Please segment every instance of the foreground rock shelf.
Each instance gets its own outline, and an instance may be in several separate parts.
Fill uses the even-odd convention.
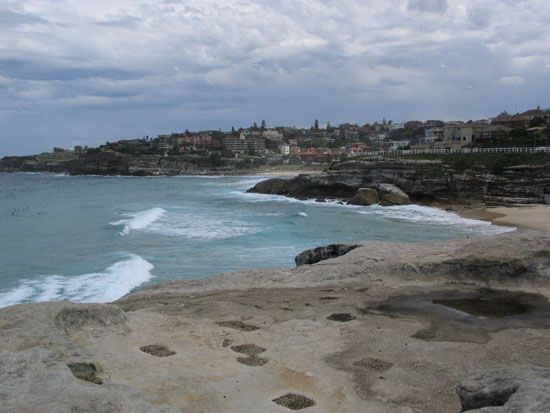
[[[547,412],[550,405],[546,392],[550,365],[550,237],[536,232],[516,232],[498,236],[427,244],[378,243],[362,241],[345,255],[290,269],[247,271],[204,280],[172,281],[148,287],[111,304],[44,303],[21,305],[0,310],[0,412],[284,412],[296,409],[306,412],[437,412],[482,411]]]

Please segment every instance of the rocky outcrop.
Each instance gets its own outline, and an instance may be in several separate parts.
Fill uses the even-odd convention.
[[[550,368],[527,366],[515,366],[511,367],[491,370],[476,374],[465,379],[456,386],[456,390],[461,402],[463,411],[474,412],[485,412],[544,413],[550,411]]]
[[[411,203],[410,197],[403,191],[399,188],[394,185],[390,184],[380,184],[376,187],[382,196],[381,205],[385,206],[402,205],[407,205]]]
[[[498,175],[489,173],[485,168],[470,169],[462,172],[455,171],[448,165],[440,161],[421,161],[397,159],[377,159],[371,160],[342,162],[331,166],[324,174],[302,175],[286,181],[279,179],[261,182],[249,191],[254,192],[283,195],[300,199],[333,198],[349,201],[355,197],[358,191],[363,188],[375,188],[380,190],[381,185],[393,185],[408,195],[412,201],[450,201],[457,202],[484,201],[496,203],[509,203],[520,198],[526,203],[543,203],[550,190],[550,164],[540,165],[517,166],[506,168]],[[390,194],[386,199],[386,204],[404,202],[406,198],[398,198]]]
[[[360,246],[357,244],[332,244],[326,246],[320,247],[313,249],[307,250],[299,254],[295,258],[295,262],[297,266],[314,264],[321,261],[330,259],[338,257],[346,254]]]
[[[368,206],[378,204],[380,200],[379,194],[377,190],[373,188],[361,188],[357,190],[357,191],[354,197],[349,200],[349,203],[355,205]]]

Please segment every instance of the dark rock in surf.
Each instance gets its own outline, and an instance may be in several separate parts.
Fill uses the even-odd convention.
[[[335,258],[346,254],[360,246],[357,244],[333,244],[321,247],[320,247],[302,252],[295,257],[295,262],[297,266],[314,264],[324,260]]]

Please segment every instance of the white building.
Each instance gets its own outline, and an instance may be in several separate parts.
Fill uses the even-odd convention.
[[[290,154],[290,145],[288,144],[283,144],[279,146],[279,152],[284,156],[289,156]]]
[[[389,147],[390,150],[398,150],[411,144],[409,140],[402,140],[400,141],[389,141],[390,146]]]
[[[262,135],[265,139],[276,140],[274,141],[279,141],[283,139],[283,134],[278,131],[274,129],[271,129],[263,131]]]
[[[391,131],[399,129],[403,129],[405,128],[405,124],[403,123],[391,123],[389,126],[389,128]]]

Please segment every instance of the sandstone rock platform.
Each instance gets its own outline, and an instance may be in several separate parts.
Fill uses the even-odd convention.
[[[534,380],[526,368],[550,369],[550,327],[548,323],[550,288],[550,237],[541,233],[519,231],[502,235],[424,244],[381,243],[364,241],[346,255],[295,268],[245,271],[202,280],[171,281],[147,287],[110,304],[38,303],[0,309],[0,412],[286,412],[295,407],[307,412],[460,412],[464,402],[463,393],[455,391],[455,385],[474,393],[489,382],[475,378],[495,369],[516,369],[512,376],[525,378],[508,401],[527,406],[544,377]]]

